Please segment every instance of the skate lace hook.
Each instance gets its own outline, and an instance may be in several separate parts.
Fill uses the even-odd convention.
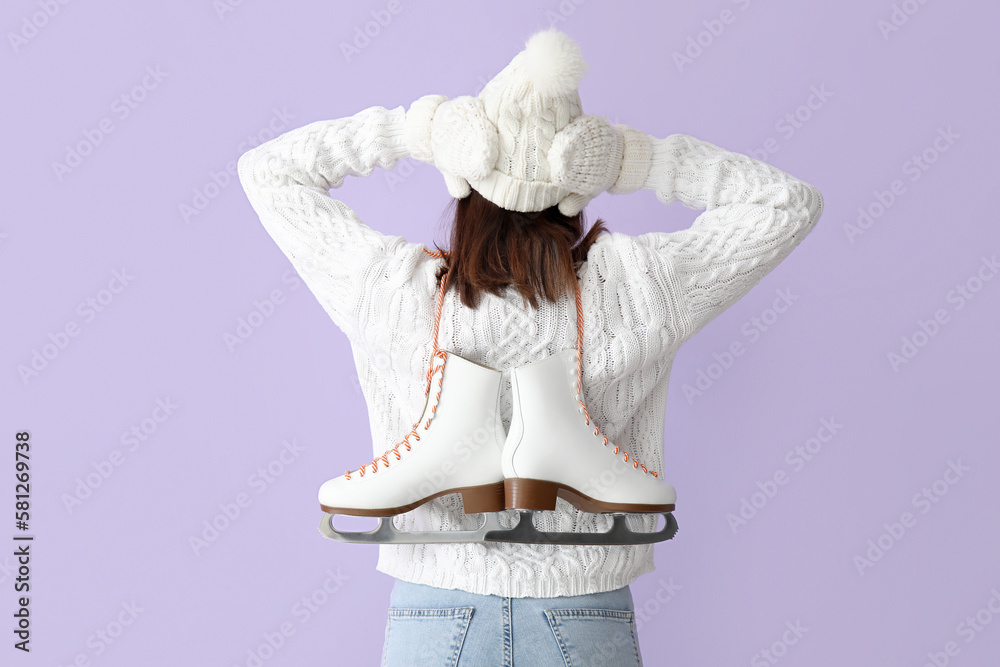
[[[434,397],[434,403],[431,407],[431,414],[424,426],[425,432],[431,425],[431,421],[437,411],[437,407],[441,400],[441,384],[444,380],[444,362],[434,366],[434,358],[437,357],[446,362],[448,358],[448,351],[439,349],[437,345],[438,328],[441,323],[441,305],[447,285],[448,274],[446,271],[442,278],[440,287],[438,291],[437,312],[434,322],[433,351],[431,355],[431,368],[427,368],[427,386],[423,393],[425,399],[430,395],[431,383],[435,373],[438,373],[438,390]],[[389,454],[395,456],[397,461],[402,458],[399,453],[400,446],[406,447],[406,451],[410,451],[410,436],[419,441],[421,436],[417,432],[417,428],[420,424],[420,419],[416,420],[410,428],[410,432],[394,445],[358,469],[358,477],[365,477],[365,467],[372,466],[372,473],[378,472],[379,461],[385,468],[389,468]],[[440,257],[441,253],[431,252],[424,247],[424,251],[433,257]],[[345,479],[351,479],[351,470],[344,470]]]
[[[582,372],[581,368],[583,319],[582,304],[579,286],[577,283],[576,296],[578,333],[577,342],[575,390],[578,402],[582,409],[587,425],[591,424],[588,410],[582,398]],[[632,457],[632,466],[636,469],[641,469],[643,473],[658,477],[658,473],[649,469]],[[623,462],[629,463],[630,455],[622,450],[619,446],[615,444],[613,454],[623,454]],[[594,435],[601,435],[603,439],[603,446],[607,446],[609,441],[606,435],[600,434],[599,428],[595,422],[594,427]]]

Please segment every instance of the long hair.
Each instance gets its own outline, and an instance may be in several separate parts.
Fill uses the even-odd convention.
[[[455,207],[454,221],[451,231],[449,252],[434,244],[446,262],[435,274],[438,280],[449,270],[448,289],[456,285],[463,305],[474,309],[478,307],[481,290],[502,297],[506,286],[514,284],[524,300],[537,310],[539,296],[549,301],[555,301],[562,295],[573,290],[576,272],[586,259],[591,246],[601,232],[610,232],[599,217],[585,235],[583,211],[573,216],[566,216],[559,212],[557,204],[540,212],[519,213],[497,206],[473,189],[470,195],[448,204]]]

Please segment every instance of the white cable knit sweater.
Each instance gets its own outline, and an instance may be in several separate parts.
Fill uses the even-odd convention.
[[[632,236],[622,233],[600,234],[579,273],[584,322],[582,373],[585,404],[603,433],[665,479],[674,482],[664,464],[664,417],[670,369],[679,346],[752,288],[801,242],[822,214],[823,199],[817,188],[769,165],[683,134],[653,139],[653,163],[643,188],[653,190],[660,201],[704,210],[689,229]],[[363,223],[352,208],[329,196],[329,188],[340,188],[346,175],[368,176],[376,166],[389,170],[408,154],[401,135],[405,109],[373,106],[349,117],[314,122],[286,133],[243,154],[238,163],[239,178],[262,223],[337,326],[348,336],[368,409],[374,457],[400,441],[423,409],[437,294],[434,273],[444,260],[430,256],[423,245],[380,233]],[[613,590],[654,569],[652,545],[606,547],[467,543],[453,544],[380,545],[377,569],[393,577],[428,585],[510,597],[568,596]],[[438,346],[503,371],[501,402],[504,427],[509,427],[512,409],[508,370],[576,345],[576,301],[572,292],[553,304],[540,298],[538,311],[525,306],[517,290],[510,286],[504,299],[485,292],[478,310],[463,307],[455,289],[445,294]],[[463,516],[457,493],[436,499],[395,519],[404,531],[476,527],[477,515]],[[610,525],[606,516],[581,513],[560,498],[556,509],[535,520],[547,530],[603,529]],[[368,461],[362,452],[331,451],[328,478]]]

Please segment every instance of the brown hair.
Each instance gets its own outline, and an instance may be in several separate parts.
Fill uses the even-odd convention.
[[[574,276],[580,265],[586,260],[590,247],[601,232],[610,232],[599,217],[585,235],[583,211],[573,216],[566,216],[559,212],[557,204],[540,212],[519,213],[497,206],[473,189],[470,195],[462,199],[453,199],[449,206],[455,206],[454,222],[451,231],[449,252],[434,244],[446,261],[436,274],[438,280],[449,270],[448,287],[457,286],[463,305],[474,309],[478,307],[481,290],[501,297],[508,285],[514,284],[522,296],[533,308],[538,309],[538,295],[551,302],[574,289]]]

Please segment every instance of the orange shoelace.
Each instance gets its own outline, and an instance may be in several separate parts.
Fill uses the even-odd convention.
[[[448,351],[439,349],[437,343],[443,297],[448,281],[448,272],[442,275],[437,301],[437,310],[433,338],[431,363],[428,369],[427,384],[425,391],[425,399],[429,396],[433,375],[444,368],[444,363],[434,366],[433,361],[436,356],[447,362]],[[362,465],[358,470],[359,477],[364,477],[366,473],[366,467],[371,466],[373,474],[378,472],[380,463],[386,468],[390,467],[389,455],[394,455],[396,460],[402,459],[399,449],[402,445],[406,451],[412,450],[409,440],[411,436],[417,441],[421,440],[417,430],[420,420],[418,419],[411,427],[410,432],[399,442],[375,458],[369,463]],[[443,380],[443,372],[439,373],[438,388],[430,415],[425,422],[424,430],[428,429],[435,414],[440,397]],[[425,248],[425,252],[435,257],[442,257],[441,252],[433,252]],[[349,468],[344,474],[347,480],[353,479]]]
[[[580,399],[582,395],[582,373],[581,369],[582,355],[583,313],[580,286],[577,278],[576,285],[577,325],[577,347],[576,382],[575,391],[587,424],[591,425],[591,421],[584,401]],[[640,469],[645,473],[658,477],[658,473],[649,469],[618,446],[614,445],[613,455],[623,454],[623,462],[628,463],[631,459],[634,469]],[[604,447],[608,445],[609,441],[606,435],[602,435]],[[594,435],[601,435],[595,422],[594,427]]]

